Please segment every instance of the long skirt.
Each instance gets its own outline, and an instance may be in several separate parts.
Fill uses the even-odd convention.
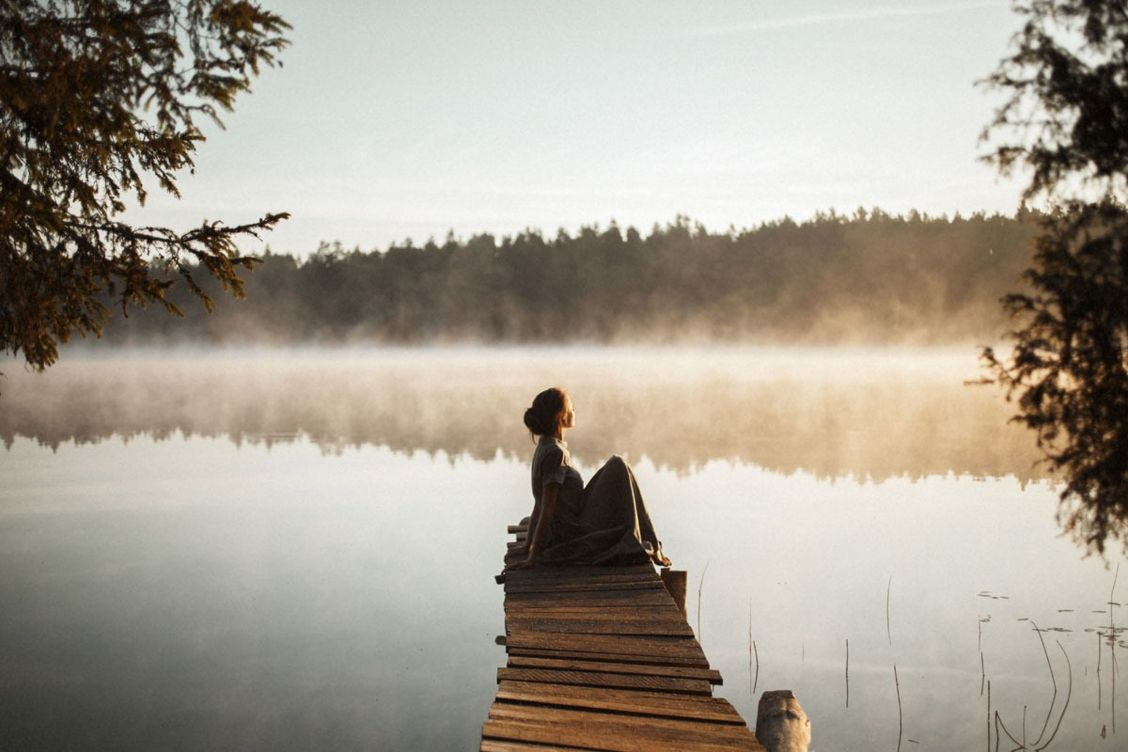
[[[621,457],[614,455],[595,473],[583,488],[582,494],[559,494],[549,532],[550,540],[538,557],[538,563],[550,565],[626,565],[647,563],[655,553],[661,558],[661,544],[655,532],[633,471]]]

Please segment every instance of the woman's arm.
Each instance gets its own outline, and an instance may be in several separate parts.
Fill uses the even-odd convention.
[[[525,561],[521,564],[521,568],[530,568],[535,566],[535,558],[545,534],[552,522],[559,485],[554,483],[545,486],[542,493],[541,501],[534,505],[534,509],[530,518],[529,533],[527,544],[528,555]]]

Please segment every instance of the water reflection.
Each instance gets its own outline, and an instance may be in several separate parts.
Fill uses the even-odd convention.
[[[508,510],[495,501],[511,493],[503,467],[486,476],[471,462],[449,463],[372,448],[326,456],[304,441],[233,451],[228,441],[197,439],[164,441],[115,439],[52,452],[21,438],[0,459],[0,745],[1,750],[412,750],[472,748],[495,685],[501,610],[493,578]],[[435,530],[427,522],[452,513],[458,527]]]
[[[760,690],[792,687],[814,721],[816,749],[896,749],[899,724],[893,666],[898,667],[905,739],[951,749],[979,749],[986,743],[987,683],[991,683],[991,712],[999,711],[1003,724],[1020,736],[1025,711],[1029,741],[1037,737],[1047,715],[1055,725],[1062,712],[1070,674],[1073,682],[1072,696],[1059,733],[1048,750],[1093,750],[1103,724],[1111,735],[1112,707],[1124,710],[1123,689],[1113,705],[1111,663],[1123,660],[1124,635],[1108,640],[1110,617],[1122,618],[1122,610],[1102,604],[1123,598],[1123,582],[1113,591],[1114,572],[1077,552],[1054,528],[1054,490],[1044,481],[1021,488],[1015,479],[930,478],[914,483],[902,477],[877,484],[840,480],[829,484],[801,474],[783,477],[753,468],[715,464],[680,482],[659,475],[644,477],[659,501],[673,495],[682,502],[656,506],[668,535],[667,547],[690,572],[691,602],[701,586],[701,640],[710,658],[726,677],[725,693],[744,714],[755,714],[754,681]],[[1057,702],[1035,624],[1044,631],[1059,691]],[[850,708],[846,708],[846,639],[850,646]]]
[[[97,749],[442,749],[473,748],[494,690],[494,671],[504,658],[492,639],[502,628],[501,592],[494,584],[508,522],[529,511],[525,461],[425,455],[369,446],[326,453],[306,439],[234,449],[226,439],[139,438],[46,448],[21,437],[0,457],[5,481],[0,491],[0,748],[60,749],[82,740]],[[711,661],[726,677],[721,691],[747,718],[756,715],[747,639],[757,641],[758,690],[792,687],[814,720],[816,749],[895,749],[898,724],[892,666],[899,668],[906,738],[959,750],[983,744],[987,680],[992,684],[992,705],[1010,730],[1019,729],[1026,709],[1031,740],[1051,704],[1051,685],[1033,623],[1045,632],[1063,694],[1069,673],[1054,642],[1060,640],[1072,663],[1073,699],[1051,750],[1093,750],[1112,715],[1125,697],[1112,698],[1119,630],[1110,642],[1124,588],[1110,585],[1115,575],[1055,534],[1053,490],[1044,482],[953,477],[824,482],[805,472],[786,475],[743,464],[712,460],[688,474],[642,461],[635,467],[669,552],[691,576],[689,611]],[[851,649],[850,707],[845,709],[844,644]]]
[[[532,394],[551,383],[568,387],[582,418],[572,437],[575,456],[594,461],[616,452],[683,472],[720,458],[787,473],[805,470],[821,478],[850,477],[876,479],[952,474],[985,477],[1012,475],[1025,482],[1040,476],[1030,435],[1006,421],[1011,411],[995,390],[963,385],[977,374],[972,352],[730,349],[591,349],[281,350],[244,354],[219,351],[137,352],[99,357],[70,357],[43,374],[31,374],[9,363],[0,404],[0,437],[8,444],[21,435],[53,447],[69,441],[84,443],[115,436],[227,436],[238,443],[275,445],[305,435],[327,451],[367,444],[492,459],[496,454],[524,458],[530,446],[519,419]]]

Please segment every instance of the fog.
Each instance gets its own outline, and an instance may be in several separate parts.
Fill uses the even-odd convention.
[[[42,374],[7,363],[0,398],[0,437],[9,444],[20,435],[50,446],[140,435],[227,437],[233,442],[271,445],[305,436],[330,453],[347,446],[376,445],[407,453],[418,451],[486,459],[502,456],[524,458],[533,449],[520,417],[536,391],[555,384],[571,391],[579,422],[568,438],[578,460],[596,463],[614,452],[683,472],[713,461],[745,463],[784,473],[805,472],[823,478],[880,479],[936,475],[1013,476],[1024,482],[1041,476],[1031,435],[1007,421],[1011,411],[996,387],[965,385],[979,376],[973,350],[954,349],[738,348],[556,348],[349,348],[113,350],[66,359]]]

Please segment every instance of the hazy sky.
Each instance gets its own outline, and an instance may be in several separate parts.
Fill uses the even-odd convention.
[[[210,128],[198,155],[196,176],[184,175],[181,202],[153,195],[145,211],[132,219],[187,228],[205,218],[244,222],[272,210],[288,210],[294,216],[266,239],[272,250],[306,254],[326,239],[369,250],[396,240],[488,231],[501,235],[533,227],[549,232],[613,219],[645,229],[683,213],[713,229],[749,226],[787,214],[799,219],[831,207],[848,212],[860,205],[898,212],[914,208],[933,213],[1015,210],[1019,188],[976,160],[984,150],[976,138],[1000,98],[974,85],[999,62],[1019,24],[1005,0],[742,0],[685,2],[604,0],[596,2],[405,0],[401,2],[261,0],[293,23],[283,68],[267,70],[226,119],[227,131]]]

